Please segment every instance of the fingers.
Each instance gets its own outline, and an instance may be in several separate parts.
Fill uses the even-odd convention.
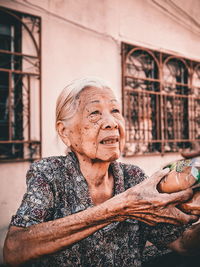
[[[145,222],[146,220],[146,223],[153,226],[154,225],[155,225],[159,223],[168,223],[176,225],[181,225],[181,223],[177,218],[173,218],[169,216],[165,216],[158,214],[146,213],[145,216],[145,220],[144,218],[140,218],[142,217],[141,214],[138,214],[138,220]]]
[[[129,214],[128,216],[124,216],[124,220],[126,218],[139,220],[152,226],[156,225],[158,223],[167,223],[176,225],[180,225],[197,222],[199,218],[198,216],[186,214],[177,208],[175,207],[171,207],[171,208],[160,210],[156,212],[155,210],[154,213],[149,212],[145,212],[145,213],[141,211],[139,213],[138,211],[133,214]]]
[[[199,216],[198,217],[199,219],[200,214],[200,210],[198,209],[194,210],[196,209],[192,210],[189,212],[193,215]]]
[[[141,216],[141,213],[138,217],[137,215],[131,216],[132,215],[128,216],[132,219],[135,219],[143,222],[151,226],[154,226],[158,223],[156,221],[149,218],[145,218],[145,216]]]
[[[172,207],[164,208],[166,209],[161,209],[157,214],[163,218],[166,218],[166,222],[168,218],[168,220],[174,220],[174,221],[181,225],[182,224],[186,224],[196,222],[198,220],[198,216],[193,215],[182,212],[179,208],[171,206]]]
[[[195,189],[200,187],[200,184],[199,183],[194,185],[190,188]]]
[[[136,212],[133,216],[131,215],[128,216],[128,218],[133,219],[135,219],[143,222],[151,226],[154,226],[159,223],[168,223],[176,225],[181,225],[181,223],[176,219],[168,217],[162,217],[158,215],[150,213],[144,213],[146,214]]]
[[[192,207],[194,206],[189,206],[188,208],[187,204],[185,205],[178,205],[177,207],[182,211],[188,214],[200,216],[200,208],[198,205],[198,207],[196,206]]]
[[[194,218],[186,215],[186,217],[179,214],[177,215],[174,211],[172,212],[164,212],[163,214],[159,213],[148,213],[142,214],[139,212],[134,213],[134,218],[138,220],[142,221],[150,225],[155,225],[159,223],[167,223],[177,225],[187,224],[189,222],[194,220]]]
[[[167,204],[179,204],[186,201],[192,197],[193,195],[193,190],[190,188],[188,188],[188,189],[173,193],[167,194],[165,194],[165,197],[168,198]]]
[[[139,216],[135,214],[133,215],[130,214],[127,216],[128,215],[124,216],[120,216],[120,220],[118,217],[119,221],[123,221],[127,219],[129,219],[138,220],[143,222],[151,226],[154,226],[158,223],[153,220],[149,218],[145,218],[147,217],[143,214],[140,214]]]
[[[168,168],[164,168],[166,169],[160,170],[159,171],[155,173],[150,177],[156,185],[160,182],[163,177],[167,175],[170,171],[170,169]]]
[[[198,216],[194,215],[190,215],[183,212],[177,208],[175,208],[174,207],[173,212],[170,212],[174,215],[175,215],[182,224],[194,223],[194,222],[198,221],[199,217],[198,219]]]
[[[146,214],[147,217],[153,218],[153,221],[156,223],[168,223],[176,225],[180,225],[192,223],[198,221],[199,217],[195,215],[192,215],[186,214],[177,208],[175,207],[173,207],[167,210],[164,210],[155,214]]]

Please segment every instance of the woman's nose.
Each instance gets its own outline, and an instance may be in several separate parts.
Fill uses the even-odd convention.
[[[103,119],[102,125],[102,129],[118,129],[118,124],[115,119],[112,115],[105,115]]]

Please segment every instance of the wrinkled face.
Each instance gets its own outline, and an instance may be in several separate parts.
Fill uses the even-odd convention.
[[[125,133],[124,124],[124,120],[122,116],[120,106],[111,90],[107,88],[102,89],[94,87],[90,87],[85,89],[80,95],[79,101],[80,101],[78,109],[75,115],[71,120],[70,124],[68,128],[68,137],[71,144],[71,148],[74,152],[93,160],[107,161],[111,161],[119,158],[121,152],[124,146]]]

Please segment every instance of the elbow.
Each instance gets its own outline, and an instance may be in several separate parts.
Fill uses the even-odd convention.
[[[9,266],[19,266],[19,265],[21,262],[19,260],[21,256],[20,255],[19,251],[21,250],[20,246],[20,242],[16,241],[14,238],[7,236],[4,244],[3,251],[3,257],[4,263],[8,265]]]
[[[15,245],[14,247],[14,245],[11,239],[10,241],[9,238],[6,238],[3,249],[3,257],[4,263],[10,266],[15,266],[13,261],[13,257],[14,253],[13,253]]]

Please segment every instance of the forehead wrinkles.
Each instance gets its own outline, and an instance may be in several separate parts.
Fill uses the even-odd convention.
[[[100,104],[111,104],[115,103],[113,104],[118,104],[118,101],[115,99],[108,100],[104,98],[95,100],[87,101],[85,104],[85,106],[86,108],[90,106],[92,106],[96,104],[98,105],[98,104],[102,105]]]
[[[90,104],[91,103],[99,103],[102,101],[100,100],[96,99],[98,100],[92,100],[88,103]],[[112,99],[107,101],[109,102],[113,103],[111,102],[116,102],[117,104],[117,100],[116,99]],[[102,96],[103,100],[105,100],[104,97],[103,98]]]
[[[83,89],[85,90],[81,92],[78,99],[78,107],[77,111],[79,114],[79,116],[83,117],[85,112],[90,112],[90,107],[97,105],[97,109],[99,104],[101,107],[101,103],[103,106],[107,104],[113,105],[111,104],[119,104],[112,90],[108,88],[100,89],[102,88],[86,88],[88,89]]]
[[[100,100],[98,98],[102,99],[102,98],[106,99],[107,97],[108,101],[110,99],[116,100],[115,96],[113,92],[110,88],[103,88],[91,87],[87,87],[80,93],[79,98],[80,100],[80,98],[85,102],[87,99],[87,102],[92,101],[96,101]]]

